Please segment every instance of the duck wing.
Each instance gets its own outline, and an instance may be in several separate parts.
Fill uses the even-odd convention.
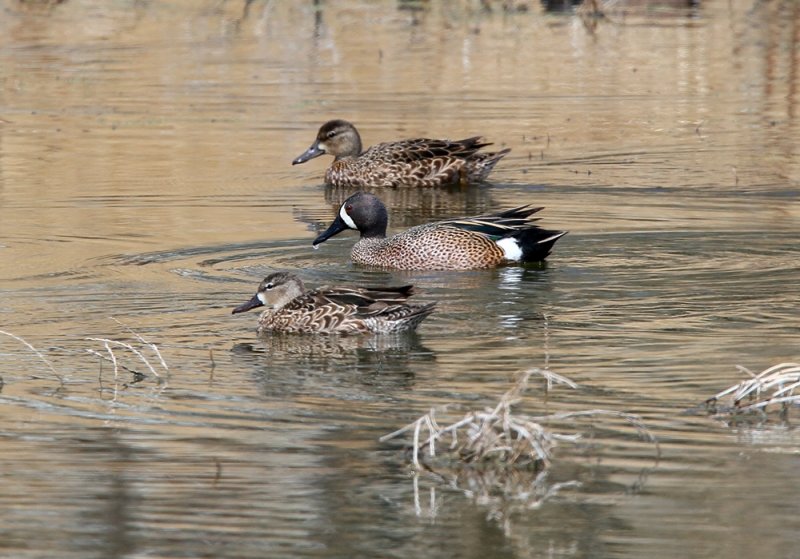
[[[528,205],[524,205],[500,212],[470,217],[456,218],[439,222],[442,225],[446,225],[483,234],[493,238],[499,238],[520,230],[530,228],[537,228],[533,223],[539,219],[529,217],[543,209],[543,207],[532,207]]]
[[[491,145],[491,143],[483,142],[480,136],[455,141],[421,138],[378,144],[368,149],[362,156],[399,163],[406,162],[413,162],[436,158],[452,158],[465,159],[474,155],[479,149]]]
[[[310,291],[304,296],[306,305],[310,304],[317,308],[329,306],[344,307],[350,308],[354,315],[365,316],[379,314],[388,310],[406,306],[406,300],[413,292],[413,286],[388,287],[351,288],[339,287],[323,287]]]

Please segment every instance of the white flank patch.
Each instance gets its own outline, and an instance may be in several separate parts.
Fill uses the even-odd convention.
[[[496,243],[503,251],[507,260],[518,261],[522,259],[522,250],[517,240],[511,237],[505,237],[496,242]]]
[[[257,295],[257,297],[262,304],[266,306],[269,306],[265,295],[263,292],[258,292]]]
[[[349,228],[356,230],[358,229],[356,225],[350,216],[346,213],[345,209],[345,205],[343,204],[340,209],[339,214],[341,218]]]

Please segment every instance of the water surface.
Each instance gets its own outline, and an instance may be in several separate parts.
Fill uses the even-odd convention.
[[[8,557],[731,557],[791,557],[798,544],[798,435],[791,422],[729,424],[695,410],[707,397],[744,377],[736,364],[755,371],[797,358],[800,159],[798,113],[800,4],[712,0],[692,6],[618,4],[599,19],[545,10],[543,3],[421,2],[31,2],[4,0],[0,20],[0,329],[25,339],[51,363],[55,374],[26,345],[0,334],[1,424],[0,551]],[[326,158],[291,167],[324,120],[338,117],[356,122],[366,144],[413,136],[467,137],[480,134],[511,151],[484,186],[429,191],[376,189],[391,211],[391,229],[529,203],[543,206],[542,225],[568,231],[546,265],[463,272],[391,272],[355,267],[348,259],[354,236],[344,233],[312,252],[309,244],[350,191],[323,186]],[[401,443],[377,440],[436,406],[488,407],[510,386],[515,371],[546,366],[578,383],[578,388],[532,386],[520,410],[530,414],[598,409],[638,414],[660,442],[660,455],[624,421],[607,416],[561,427],[585,434],[586,444],[556,450],[551,478],[583,483],[530,510],[519,503],[486,504],[429,476],[411,477]],[[300,271],[309,284],[415,283],[421,300],[439,300],[438,311],[412,335],[385,338],[255,337],[255,313],[231,316],[229,310],[251,296],[261,278],[275,269]],[[89,337],[128,342],[145,352],[155,371],[119,347],[122,371],[87,350],[106,355],[104,344]],[[157,345],[169,370],[137,336]]]

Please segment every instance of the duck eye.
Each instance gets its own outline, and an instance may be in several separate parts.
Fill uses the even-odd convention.
[[[332,130],[328,132],[327,135],[328,138],[333,138],[335,135],[336,137],[337,132],[336,130]]]
[[[349,204],[345,206],[345,211],[349,214],[350,214],[353,208],[352,204]]]
[[[274,284],[272,283],[267,283],[265,287],[266,290],[272,289],[274,286]]]

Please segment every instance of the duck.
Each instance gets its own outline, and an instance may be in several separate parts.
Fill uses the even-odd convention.
[[[526,205],[494,213],[476,216],[450,219],[416,226],[390,237],[386,236],[388,217],[387,209],[378,197],[370,193],[358,191],[343,202],[333,223],[313,241],[312,246],[316,248],[330,238],[347,229],[357,230],[361,235],[351,251],[352,262],[369,266],[405,270],[460,270],[490,268],[507,264],[542,261],[549,255],[555,242],[568,232],[544,229],[532,223],[532,215],[544,208]]]
[[[362,188],[375,187],[437,187],[462,185],[484,181],[499,161],[512,150],[508,148],[495,152],[479,152],[479,150],[493,144],[484,142],[480,136],[455,141],[423,138],[411,139],[377,144],[364,151],[359,133],[353,123],[336,118],[327,122],[321,126],[313,143],[306,151],[292,161],[293,165],[301,164],[326,153],[334,156],[334,161],[325,174],[325,181],[329,186]]]
[[[292,333],[361,334],[367,333],[386,334],[413,330],[433,312],[436,303],[408,304],[405,300],[414,293],[414,286],[354,288],[350,287],[326,286],[308,290],[297,275],[286,272],[277,272],[267,276],[260,284],[254,296],[248,301],[232,309],[232,315],[263,306],[269,307],[259,316],[257,330],[258,335],[270,332]]]

